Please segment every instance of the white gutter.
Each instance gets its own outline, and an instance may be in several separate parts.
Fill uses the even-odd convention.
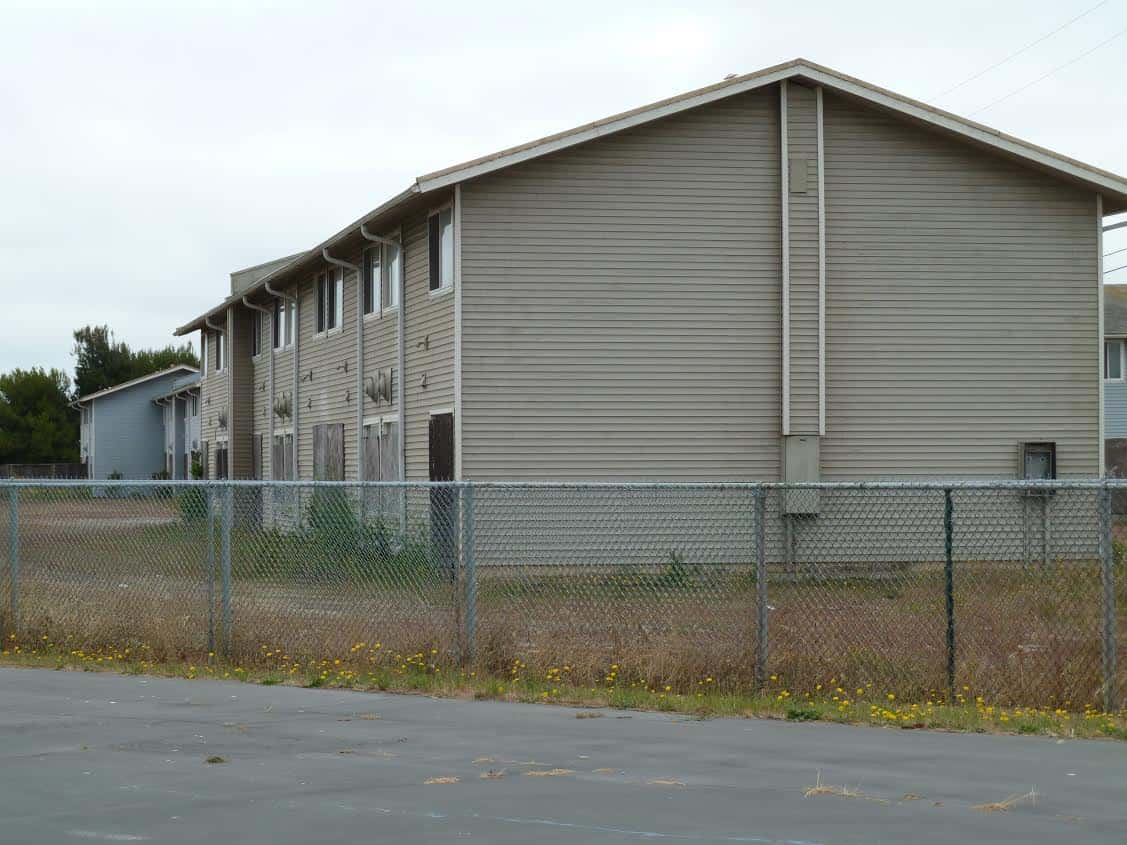
[[[299,383],[300,319],[298,298],[274,289],[266,282],[263,289],[270,295],[294,305],[294,313],[292,322],[293,344],[293,376],[291,404],[291,423],[293,434],[292,458],[293,470],[293,480],[300,478],[298,461],[299,451],[299,430],[298,426],[299,406]],[[271,396],[271,411],[273,414],[273,405],[274,397]],[[270,353],[273,357],[273,348]]]
[[[404,337],[405,313],[405,286],[406,260],[405,249],[402,243],[402,226],[399,239],[390,239],[375,235],[368,231],[365,225],[361,224],[360,233],[367,240],[378,243],[397,247],[399,251],[399,264],[400,270],[397,281],[397,351],[396,400],[398,408],[399,459],[400,479],[406,479],[406,439],[404,377],[405,353]]]
[[[270,476],[273,481],[273,460],[274,438],[274,403],[275,379],[274,346],[274,323],[272,310],[249,301],[248,297],[244,295],[241,300],[246,307],[266,315],[270,329],[269,335],[270,339],[268,376],[269,390],[267,406],[268,420],[268,433],[271,462]],[[265,475],[265,467],[259,467],[260,477]],[[254,425],[252,420],[251,430],[252,434]],[[259,333],[260,343],[261,345],[261,333]],[[253,402],[252,404],[252,418],[253,416]],[[260,448],[260,460],[262,451]]]
[[[355,272],[357,296],[356,305],[356,320],[357,334],[356,338],[357,406],[356,457],[357,463],[357,480],[361,481],[365,480],[363,455],[364,449],[364,406],[365,402],[364,385],[364,349],[363,274],[361,267],[346,261],[332,257],[327,247],[322,249],[322,256],[327,263]]]

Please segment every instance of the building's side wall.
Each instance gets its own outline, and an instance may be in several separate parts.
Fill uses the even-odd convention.
[[[288,399],[292,411],[294,390],[293,345],[272,351],[274,370],[274,400],[280,402]],[[292,432],[292,417],[282,417],[274,415],[275,436],[285,432]],[[269,450],[264,448],[265,476],[272,477],[273,457],[271,442]],[[256,368],[256,378],[265,378],[268,373],[269,361],[263,360]],[[263,419],[259,424],[261,433],[266,434],[269,426],[269,420]],[[274,413],[272,402],[266,410],[267,414]]]
[[[227,412],[229,403],[228,380],[230,369],[226,368],[221,372],[215,371],[217,350],[213,332],[208,330],[208,341],[206,345],[207,364],[206,371],[200,382],[200,442],[208,444],[209,454],[207,460],[207,478],[216,478],[216,463],[215,459],[216,445],[219,439],[228,437],[227,429],[219,425],[220,414]]]
[[[105,479],[112,473],[120,473],[124,479],[149,479],[164,469],[165,450],[164,408],[153,403],[152,398],[170,390],[179,373],[148,381],[131,388],[94,399],[96,419],[94,453],[94,462],[90,479]]]
[[[822,444],[823,476],[826,480],[904,477],[1014,477],[1020,441],[1056,441],[1060,476],[1096,476],[1099,468],[1097,227],[1095,197],[1031,170],[827,93],[824,108],[827,251],[827,433]]]
[[[781,421],[781,222],[778,88],[738,96],[520,165],[465,184],[462,189],[463,473],[468,479],[778,479]]]
[[[789,82],[787,95],[788,111],[788,158],[791,164],[806,166],[805,189],[801,190],[796,166],[791,166],[790,183],[787,189],[789,244],[790,434],[815,436],[819,431],[819,347],[818,296],[819,266],[818,243],[817,106],[815,89]]]
[[[393,372],[391,388],[391,401],[381,400],[378,404],[365,395],[365,418],[397,417],[400,374],[398,360],[398,324],[402,310],[398,307],[392,309],[377,310],[364,317],[364,363],[365,377],[375,378],[378,370],[391,368]],[[387,237],[402,239],[401,230],[397,227],[394,231],[383,233]],[[366,266],[366,257],[362,254],[356,257],[362,267]]]
[[[432,294],[429,290],[429,267],[427,215],[421,214],[404,221],[403,236],[405,247],[405,353],[406,479],[425,480],[429,477],[429,415],[432,410],[452,408],[454,404],[454,289]],[[436,200],[435,208],[444,203]]]

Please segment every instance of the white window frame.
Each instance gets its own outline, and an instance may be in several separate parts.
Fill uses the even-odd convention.
[[[320,310],[321,305],[318,301],[323,295],[327,300],[328,285],[333,285],[334,298],[332,315],[335,325],[328,325],[330,315],[326,306],[325,311],[325,326],[320,332],[315,332],[314,337],[319,338],[338,333],[343,330],[344,315],[343,310],[344,284],[344,268],[334,267],[316,275],[314,282],[315,292],[314,308]],[[322,292],[322,284],[326,288]],[[314,319],[317,319],[315,310]]]
[[[364,275],[361,293],[361,301],[359,307],[364,308],[365,304],[363,300],[367,294],[367,285],[372,282],[372,309],[364,313],[364,319],[371,319],[380,317],[384,309],[382,299],[382,286],[384,271],[384,260],[382,245],[374,245],[364,251],[362,271]],[[371,278],[372,264],[373,257],[377,257],[379,268],[377,276],[374,280]]]
[[[428,293],[431,298],[436,298],[450,293],[455,288],[455,268],[457,248],[455,226],[455,216],[452,201],[432,210],[427,217],[427,253],[429,262],[430,250],[430,219],[449,211],[450,219],[450,248],[451,252],[448,271],[448,280],[446,277],[446,264],[443,260],[443,249],[441,228],[439,232],[439,288],[429,289],[429,268],[428,272]]]
[[[207,340],[208,330],[204,328],[201,332],[201,354],[200,358],[201,364],[201,378],[207,377],[209,373],[209,365],[208,361],[209,347]]]
[[[1124,383],[1127,379],[1127,339],[1114,337],[1110,338],[1105,338],[1104,342],[1103,361],[1103,371],[1104,381],[1110,383]],[[1109,347],[1114,344],[1119,348],[1119,369],[1120,375],[1117,377],[1108,377]]]
[[[215,371],[217,374],[225,372],[227,367],[227,355],[226,330],[215,331],[216,341],[216,367]]]
[[[259,359],[262,355],[263,351],[262,334],[262,324],[264,315],[260,311],[252,310],[251,315],[252,322],[251,329],[251,344],[252,358]]]
[[[270,314],[272,351],[276,353],[293,347],[294,316],[296,309],[295,303],[288,299],[281,299],[275,298],[274,307],[279,314],[278,325],[278,331],[275,335],[273,328],[274,318],[274,311]]]
[[[382,296],[382,279],[381,282],[381,313],[396,311],[399,306],[399,292],[402,285],[403,263],[403,250],[401,245],[384,244],[381,260],[382,271],[387,281],[388,297],[385,305]],[[389,253],[394,250],[396,258],[394,264],[389,258]]]

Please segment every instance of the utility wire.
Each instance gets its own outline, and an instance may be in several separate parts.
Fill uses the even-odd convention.
[[[948,89],[936,95],[936,98],[945,96],[980,78],[986,74],[1014,59],[1080,20],[1106,4],[1110,0],[1102,0],[1100,2],[1046,34],[979,72],[967,78]]]
[[[1063,64],[1056,67],[1034,80],[972,112],[971,116],[979,114],[1022,92],[1062,70],[1078,62],[1127,33],[1126,27],[1085,52]]]
[[[1122,247],[1124,248],[1117,249],[1107,253],[1103,253],[1103,257],[1108,257],[1122,252],[1127,251],[1127,247]]]
[[[1121,265],[1121,266],[1104,271],[1105,275],[1123,269],[1127,269],[1127,265]]]

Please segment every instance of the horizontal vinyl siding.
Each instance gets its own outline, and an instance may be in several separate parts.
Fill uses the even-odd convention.
[[[778,90],[774,89],[740,96],[504,170],[463,185],[463,470],[470,479],[776,479],[779,471],[781,323]]]
[[[219,436],[227,437],[227,430],[219,428],[219,414],[227,412],[229,399],[228,386],[229,368],[220,373],[216,373],[216,353],[215,332],[208,330],[206,374],[200,380],[200,431],[201,451],[204,443],[209,444],[208,467],[208,478],[216,478],[215,449]]]
[[[313,478],[313,429],[314,425],[343,423],[344,428],[345,478],[356,478],[356,401],[356,278],[352,271],[344,271],[343,316],[341,328],[321,335],[315,335],[317,309],[314,275],[304,279],[298,288],[301,338],[299,367],[300,373],[298,422],[300,478]]]
[[[788,87],[788,159],[808,161],[806,193],[791,193],[788,187],[790,280],[789,320],[790,342],[790,434],[819,434],[818,384],[818,213],[817,150],[817,114],[816,95],[813,89],[791,83]]]
[[[1105,438],[1127,438],[1127,383],[1120,382],[1104,381],[1104,392]]]
[[[1097,295],[1095,196],[835,96],[826,95],[824,112],[827,249],[827,434],[822,443],[823,475],[827,480],[890,477],[1012,477],[1016,472],[1019,441],[1056,440],[1060,476],[1092,476],[1098,473]]]
[[[405,351],[406,479],[423,480],[429,478],[429,410],[453,407],[454,291],[432,297],[429,288],[429,263],[426,214],[404,221],[403,233],[405,246],[404,262],[406,311],[405,318]]]
[[[234,328],[231,341],[232,380],[231,449],[229,453],[231,477],[237,479],[253,478],[253,457],[251,439],[254,424],[253,413],[255,397],[259,391],[255,382],[251,356],[252,322],[260,313],[235,305],[229,312]]]
[[[251,319],[260,321],[260,354],[251,359],[252,382],[251,387],[253,395],[251,406],[252,421],[250,427],[253,436],[262,435],[262,479],[271,478],[271,453],[272,445],[269,435],[270,421],[273,411],[270,390],[271,338],[271,317],[258,311],[251,311]],[[278,382],[284,378],[289,383],[291,372],[276,370],[275,375],[275,391],[279,386]]]

